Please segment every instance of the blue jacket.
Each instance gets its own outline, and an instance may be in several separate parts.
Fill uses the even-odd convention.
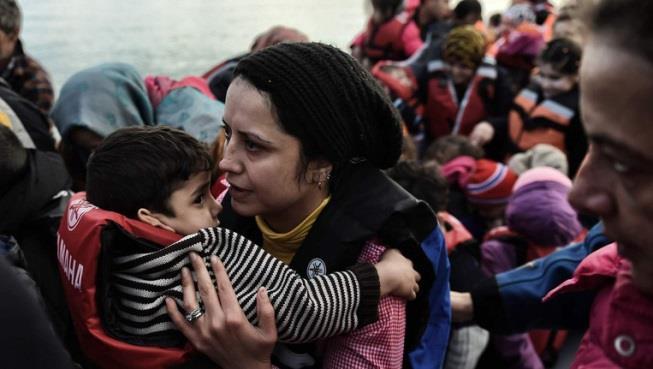
[[[572,329],[587,329],[589,314],[594,293],[565,294],[545,302],[541,300],[550,290],[571,277],[575,269],[586,256],[611,242],[603,233],[603,225],[599,223],[591,229],[583,242],[564,247],[546,257],[535,260],[513,270],[499,274],[482,282],[471,292],[474,305],[475,318],[478,324],[494,333],[507,334],[524,332],[531,329],[551,329],[555,328]]]
[[[443,235],[438,226],[421,244],[422,249],[432,264],[435,278],[429,294],[429,317],[428,322],[419,344],[413,351],[408,354],[412,368],[415,369],[438,368],[442,367],[447,349],[451,324],[451,315],[449,281],[449,271],[450,267]]]

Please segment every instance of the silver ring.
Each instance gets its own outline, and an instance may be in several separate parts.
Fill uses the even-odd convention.
[[[193,310],[186,315],[185,318],[189,323],[192,323],[201,317],[204,313],[204,309],[200,306],[199,306]]]

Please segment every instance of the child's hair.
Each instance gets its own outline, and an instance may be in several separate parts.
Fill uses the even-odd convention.
[[[429,204],[435,212],[446,210],[449,188],[449,184],[440,171],[439,165],[432,161],[428,163],[422,164],[412,161],[403,161],[387,171],[388,176],[416,198],[424,201]]]
[[[577,75],[582,55],[582,50],[580,46],[573,41],[565,38],[558,38],[549,42],[541,53],[538,58],[538,64],[549,64],[557,72],[566,75]]]
[[[211,171],[212,163],[208,151],[199,141],[182,131],[160,125],[159,127],[134,127],[121,129],[107,136],[90,157],[87,169],[86,188],[88,201],[103,209],[116,212],[129,217],[135,217],[139,208],[144,208],[171,216],[174,216],[168,202],[171,195],[182,183],[198,172]]]
[[[483,149],[471,143],[471,142],[467,137],[458,135],[448,135],[439,138],[428,147],[423,156],[422,160],[426,162],[432,160],[440,164],[444,164],[457,157],[462,156],[469,156],[475,159],[481,159],[484,155]]]
[[[27,166],[27,151],[22,145],[18,138],[10,128],[0,124],[0,192],[3,193],[13,184],[21,178]]]
[[[653,1],[629,0],[602,0],[590,13],[589,26],[592,33],[607,36],[616,44],[638,55],[642,56],[653,63],[653,28],[650,24],[650,15],[653,14]]]

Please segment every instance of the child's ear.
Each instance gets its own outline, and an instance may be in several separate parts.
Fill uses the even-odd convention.
[[[140,208],[137,212],[137,218],[141,221],[151,225],[158,228],[161,228],[174,233],[175,231],[174,229],[162,222],[159,218],[162,215],[154,213],[144,208]]]

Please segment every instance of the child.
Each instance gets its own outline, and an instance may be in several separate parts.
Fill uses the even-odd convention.
[[[85,352],[91,360],[104,367],[157,367],[184,362],[189,355],[167,315],[164,300],[167,295],[182,301],[178,270],[189,262],[187,256],[190,251],[200,252],[207,263],[211,255],[218,255],[225,264],[241,303],[251,321],[256,321],[256,290],[265,285],[276,312],[281,341],[304,342],[352,330],[361,323],[372,321],[378,296],[398,287],[396,275],[398,265],[381,265],[379,272],[380,291],[377,291],[375,272],[366,264],[354,266],[348,271],[303,281],[279,262],[239,235],[218,227],[217,215],[222,208],[209,193],[211,161],[203,145],[187,134],[167,127],[146,128],[136,127],[115,131],[98,146],[88,163],[87,192],[75,195],[69,205],[59,230],[58,254],[68,302]],[[186,306],[186,310],[193,310],[186,318],[191,322],[202,315],[202,310]]]
[[[437,217],[445,237],[445,242],[451,265],[450,285],[453,290],[460,291],[468,291],[483,278],[478,261],[479,244],[459,221],[452,215],[446,212],[448,196],[448,183],[440,171],[440,166],[432,162],[423,165],[415,162],[404,162],[399,163],[388,171],[388,175],[406,190],[419,199],[427,202],[437,213]],[[474,368],[487,344],[489,337],[488,332],[476,325],[463,324],[452,326],[444,368]]]
[[[490,128],[490,134],[480,140],[481,144],[487,142],[496,132],[507,131],[507,133],[497,133],[498,136],[503,135],[508,138],[508,153],[525,151],[538,144],[545,143],[556,147],[567,154],[570,177],[573,178],[587,151],[587,139],[581,123],[579,101],[578,74],[582,51],[574,42],[566,39],[556,39],[549,42],[537,60],[538,72],[532,79],[531,85],[521,91],[515,99],[508,117],[507,130],[500,128],[503,124],[500,120],[494,121],[491,128],[485,123],[481,124],[475,129]],[[505,138],[497,136],[498,142]]]
[[[537,258],[548,255],[556,249],[584,236],[577,214],[568,202],[567,197],[571,188],[571,181],[563,174],[555,169],[547,167],[538,167],[527,171],[521,175],[515,184],[506,212],[506,226],[497,228],[490,231],[481,247],[482,251],[481,265],[486,275],[491,276],[517,267]],[[555,359],[555,354],[566,335],[562,332],[537,331],[531,334],[530,338],[525,334],[502,336],[493,336],[492,342],[499,356],[507,363],[518,363],[521,368],[543,368],[543,362],[548,365]]]

